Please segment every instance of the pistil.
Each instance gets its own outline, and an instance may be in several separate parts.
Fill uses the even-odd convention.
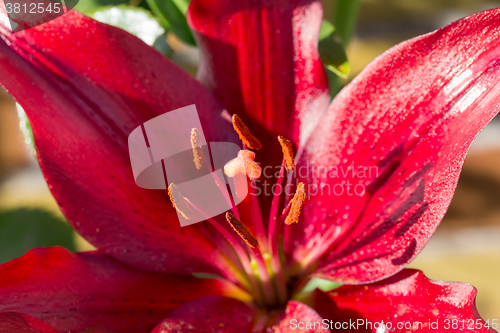
[[[250,193],[250,199],[242,201],[239,213],[231,197],[225,199],[230,201],[232,207],[231,212],[226,212],[225,219],[241,239],[226,228],[225,222],[221,222],[222,216],[211,217],[203,212],[188,199],[183,197],[175,184],[169,185],[169,192],[173,205],[184,218],[189,219],[196,213],[200,214],[224,237],[216,239],[216,243],[236,271],[236,283],[249,290],[255,296],[254,301],[259,305],[269,309],[284,306],[288,300],[287,277],[283,260],[280,255],[283,251],[280,236],[284,226],[298,223],[306,197],[304,183],[299,183],[293,197],[287,192],[284,203],[280,202],[283,180],[288,171],[287,189],[292,186],[291,182],[294,177],[293,171],[295,167],[292,143],[282,136],[277,137],[283,151],[283,159],[273,195],[268,226],[264,224],[258,198],[259,188],[257,182],[262,172],[260,165],[255,161],[256,153],[248,149],[258,150],[262,148],[260,141],[252,135],[249,129],[237,115],[233,115],[231,119],[233,126],[243,143],[243,148],[234,159],[225,164],[224,170],[225,176],[234,177],[238,174],[243,174],[250,179]],[[205,163],[209,170],[213,170],[203,153],[199,130],[193,128],[191,132],[191,145],[193,153],[193,160],[197,169],[201,169]],[[221,190],[227,184],[215,175],[214,179]],[[285,207],[280,215],[278,212],[281,204]],[[250,228],[243,222],[246,218],[251,224]]]
[[[305,193],[304,184],[300,183],[292,200],[287,196],[285,200],[285,209],[278,219],[278,212],[285,171],[293,171],[295,167],[292,144],[285,138],[279,135],[278,140],[283,150],[283,160],[273,195],[267,233],[263,222],[257,195],[257,184],[254,180],[260,178],[261,168],[254,161],[255,153],[244,149],[238,153],[237,157],[226,164],[224,171],[227,176],[232,177],[239,173],[244,173],[252,182],[251,187],[250,210],[256,237],[252,234],[252,243],[247,238],[250,231],[242,222],[234,221],[235,217],[228,213],[226,216],[235,230],[247,243],[251,249],[256,262],[263,289],[267,297],[270,292],[271,282],[276,296],[273,300],[267,299],[270,304],[279,305],[286,304],[288,291],[287,286],[287,279],[283,269],[284,265],[281,261],[279,247],[280,241],[279,236],[284,224],[289,225],[298,222],[305,200]],[[234,115],[232,119],[234,128],[240,136],[245,147],[256,147],[252,143],[254,137],[238,116]],[[265,257],[270,258],[269,267],[265,261]],[[237,226],[245,226],[241,231]],[[254,163],[257,172],[253,172]],[[254,247],[254,241],[260,245]],[[291,176],[288,180],[290,183]]]
[[[280,301],[286,302],[287,293],[286,284],[286,278],[283,269],[284,263],[281,262],[279,247],[280,243],[279,235],[280,235],[283,224],[285,213],[281,214],[281,217],[278,217],[278,210],[281,194],[283,187],[282,187],[285,171],[293,171],[295,167],[293,152],[291,142],[282,136],[278,136],[278,140],[282,148],[283,155],[283,159],[278,177],[272,202],[269,220],[268,239],[271,258],[271,262],[272,272],[274,273]],[[290,208],[290,201],[284,210],[287,212]],[[288,183],[291,182],[292,177],[288,177]],[[286,204],[288,200],[288,195],[284,202]],[[292,184],[287,184],[286,188],[287,188]]]
[[[273,197],[269,221],[269,239],[272,243],[275,234],[279,233],[279,230],[276,230],[276,226],[278,222],[278,211],[279,203],[281,195],[284,173],[285,169],[288,171],[292,171],[295,169],[295,165],[292,144],[291,146],[291,142],[282,136],[278,136],[278,140],[282,148],[283,155],[283,159],[282,163],[278,177],[275,189],[275,193],[273,193]],[[287,184],[286,189],[290,185],[292,184]],[[270,249],[273,244],[269,244]],[[292,180],[290,176],[289,181]]]
[[[261,167],[255,162],[255,153],[251,151],[247,150],[241,150],[236,158],[230,161],[225,165],[224,169],[224,173],[229,177],[235,177],[237,173],[242,173],[247,175],[251,180],[255,180],[260,178],[262,171]]]
[[[214,171],[209,161],[205,156],[202,148],[200,132],[197,128],[192,128],[191,133],[191,144],[193,155],[193,160],[197,169],[200,170],[204,164],[207,169],[212,171],[211,174],[218,188],[222,188],[226,186],[225,181],[221,180],[218,175]],[[238,218],[239,216],[238,208],[233,204],[231,197],[225,196],[224,197],[231,208],[232,211]]]

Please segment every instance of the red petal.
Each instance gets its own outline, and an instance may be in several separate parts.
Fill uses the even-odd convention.
[[[59,332],[45,323],[35,318],[25,314],[9,312],[10,313],[0,313],[0,332],[5,333],[59,333]]]
[[[278,133],[298,143],[300,132],[302,137],[312,130],[312,124],[326,109],[329,102],[328,83],[317,49],[318,36],[322,17],[321,1],[303,0],[264,0],[252,1],[214,0],[194,0],[188,10],[188,18],[201,52],[201,59],[198,77],[202,83],[216,95],[230,112],[239,114],[264,144],[263,156],[268,158],[273,157],[278,169],[281,161],[281,149],[276,139]]]
[[[4,28],[0,30],[3,39],[0,43],[0,81],[24,108],[33,128],[40,164],[53,194],[72,225],[87,239],[101,250],[122,261],[140,268],[165,272],[216,272],[213,267],[221,262],[220,255],[211,243],[203,239],[198,226],[181,229],[178,219],[165,190],[143,190],[135,184],[130,163],[127,138],[131,131],[144,122],[168,111],[196,103],[207,141],[227,141],[236,138],[229,123],[220,117],[221,107],[208,91],[167,59],[135,37],[119,29],[99,23],[72,10],[62,17],[40,26],[14,34]]]
[[[0,266],[0,312],[21,312],[33,316],[62,331],[79,331],[96,325],[118,332],[148,332],[156,326],[158,322],[176,308],[193,299],[204,296],[231,293],[232,289],[228,284],[220,280],[197,279],[189,276],[166,275],[141,271],[120,263],[105,255],[94,253],[73,254],[62,248],[34,249],[22,257]]]
[[[475,136],[497,113],[500,106],[500,10],[491,10],[461,20],[433,33],[400,44],[376,59],[349,85],[339,95],[305,147],[297,169],[301,177],[309,171],[309,198],[303,221],[293,228],[294,235],[288,237],[288,245],[297,261],[302,261],[309,250],[317,251],[307,260],[315,263],[322,252],[328,251],[320,263],[320,271],[315,275],[350,284],[377,280],[399,271],[419,253],[435,230],[449,206],[468,147]],[[327,167],[330,178],[323,182],[313,175],[323,175],[322,165]],[[351,165],[356,173],[365,167],[365,173],[352,174]],[[315,194],[312,185],[324,193]],[[337,168],[338,175],[332,174],[333,168]]]
[[[250,332],[256,314],[256,310],[237,300],[218,296],[211,296],[194,300],[184,305],[173,312],[154,329],[152,333],[161,333],[165,332],[174,333],[184,333],[191,332],[195,333],[222,332]]]
[[[392,325],[392,331],[444,332],[496,332],[485,327],[486,323],[480,318],[475,307],[475,301],[476,291],[474,287],[463,283],[443,282],[438,282],[427,279],[422,272],[414,270],[405,270],[390,278],[370,285],[358,286],[344,286],[328,294],[335,303],[330,306],[329,318],[335,322],[355,322],[360,319],[365,322],[351,332],[378,332],[375,328],[365,327],[367,320],[373,324],[383,322]],[[416,325],[412,327],[403,327],[406,325]]]
[[[79,333],[115,333],[112,331],[108,330],[108,329],[96,326],[97,327],[92,327],[84,330]]]
[[[323,319],[315,310],[304,304],[296,301],[290,301],[287,305],[285,313],[281,316],[279,324],[274,327],[274,333],[289,333],[293,332],[314,333],[328,333],[331,331],[322,324]]]

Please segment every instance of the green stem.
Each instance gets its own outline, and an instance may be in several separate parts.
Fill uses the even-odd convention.
[[[351,38],[355,28],[357,21],[357,17],[359,6],[359,0],[337,0],[336,5],[334,19],[333,23],[340,35],[345,46],[347,45]]]

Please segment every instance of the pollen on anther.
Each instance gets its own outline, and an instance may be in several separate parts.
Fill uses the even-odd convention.
[[[262,149],[262,145],[260,141],[254,136],[251,133],[249,129],[243,122],[240,117],[236,114],[235,113],[232,117],[232,122],[234,129],[238,134],[240,138],[247,147],[254,150],[258,150]]]
[[[282,136],[278,136],[279,143],[280,143],[285,161],[285,166],[287,171],[293,171],[295,168],[294,158],[292,146],[291,142]]]
[[[193,153],[194,161],[196,167],[199,171],[202,167],[203,155],[200,132],[197,128],[192,128],[191,133],[191,145]]]
[[[226,214],[226,219],[234,230],[238,233],[238,234],[247,244],[249,246],[252,248],[258,247],[259,244],[257,240],[247,226],[237,218],[232,213],[228,212]]]
[[[168,189],[168,193],[173,206],[186,220],[190,220],[194,216],[194,212],[192,208],[187,201],[185,197],[182,196],[178,187],[174,183],[170,184],[170,185]]]
[[[291,201],[291,205],[290,210],[285,220],[285,224],[290,225],[294,223],[297,223],[299,219],[305,203],[306,195],[304,184],[300,182],[294,195]]]

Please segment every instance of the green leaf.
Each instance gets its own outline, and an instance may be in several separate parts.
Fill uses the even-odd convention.
[[[218,275],[206,273],[192,273],[193,276],[197,278],[204,279],[213,279],[224,280],[224,278]]]
[[[192,34],[186,19],[186,14],[189,3],[187,0],[146,0],[153,13],[158,17],[165,28],[166,29],[170,30],[182,40],[187,43],[192,45],[196,45]]]
[[[306,294],[315,290],[315,289],[319,289],[324,292],[328,292],[342,286],[342,284],[328,280],[319,278],[312,278],[303,289],[302,288],[301,294]]]
[[[33,155],[36,156],[36,152],[34,144],[34,139],[31,126],[26,114],[23,108],[17,103],[16,104],[16,109],[18,114],[19,122],[19,126],[23,135],[26,144]]]
[[[97,10],[103,7],[110,6],[114,6],[122,4],[126,4],[130,1],[128,0],[80,0],[76,6],[75,7],[76,10],[87,15],[91,14]]]
[[[172,55],[173,51],[169,45],[167,43],[166,38],[166,34],[161,34],[163,35],[158,36],[154,42],[153,45],[154,48],[164,55],[170,58]]]
[[[332,98],[336,96],[341,90],[345,84],[342,82],[340,82],[340,79],[338,75],[329,70],[328,70],[325,65],[326,71],[326,73],[328,78],[330,95],[332,96]]]
[[[190,2],[190,0],[172,0],[173,2],[179,9],[184,15],[185,16],[186,16]]]
[[[18,209],[0,212],[0,264],[23,255],[29,250],[33,248],[40,247],[61,246],[73,251],[75,250],[73,238],[74,232],[73,228],[63,220],[45,211],[37,209]]]
[[[350,69],[350,65],[348,61],[346,51],[343,43],[341,38],[336,29],[332,27],[331,34],[319,41],[318,48],[321,59],[326,68],[336,74],[340,77],[346,79]]]
[[[324,19],[323,18],[322,22],[319,35],[319,41],[321,41],[323,40],[332,34],[335,30],[335,28],[333,24],[328,21]]]
[[[342,41],[343,41],[344,45],[348,44],[353,33],[356,25],[359,6],[359,0],[337,0],[336,5],[334,19],[333,24],[337,29]]]
[[[343,284],[331,281],[318,278],[314,278],[317,279],[318,289],[319,289],[324,292],[328,292],[338,288],[342,286]]]
[[[163,35],[165,31],[153,15],[145,9],[123,5],[114,6],[101,8],[93,13],[92,17],[98,21],[118,27],[136,36],[149,45],[153,45],[159,36]]]

